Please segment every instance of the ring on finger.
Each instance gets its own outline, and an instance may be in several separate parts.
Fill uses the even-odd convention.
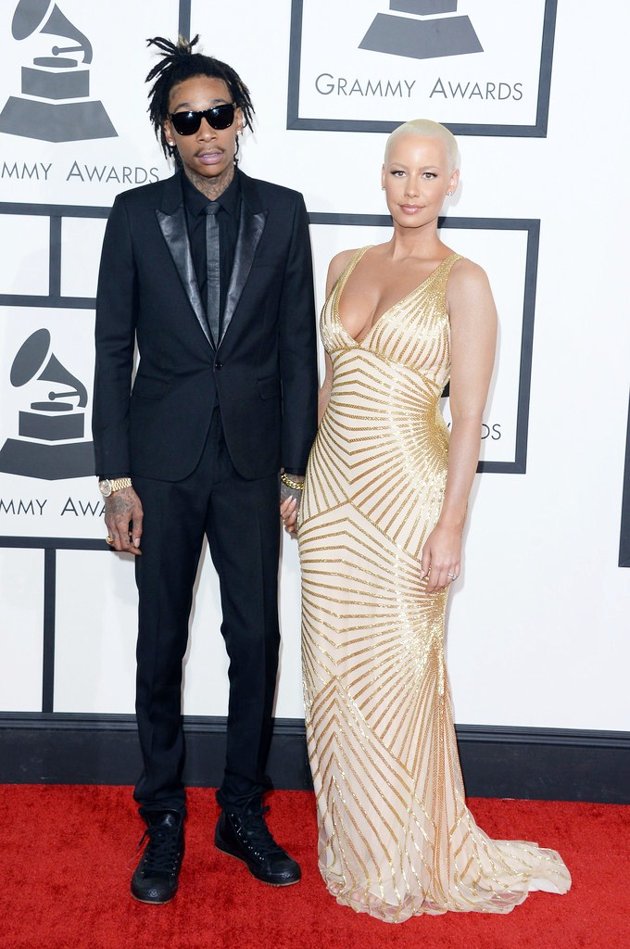
[[[456,574],[448,574],[448,577],[450,581],[455,581],[458,577],[458,575]]]
[[[113,537],[112,536],[108,534],[106,538],[106,543],[109,545],[113,545],[114,541]]]

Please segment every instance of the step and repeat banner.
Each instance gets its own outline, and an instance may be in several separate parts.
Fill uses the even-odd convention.
[[[302,190],[310,215],[317,295],[321,306],[328,260],[341,249],[386,241],[392,231],[378,181],[387,132],[409,118],[426,117],[445,123],[458,135],[462,160],[461,187],[445,209],[441,236],[450,247],[480,263],[489,273],[500,316],[499,353],[483,425],[481,456],[467,531],[465,568],[451,601],[449,655],[458,721],[478,724],[630,729],[630,714],[623,699],[629,610],[630,502],[623,494],[630,332],[619,247],[624,243],[627,185],[614,176],[630,137],[625,109],[615,95],[625,61],[621,38],[630,18],[623,0],[613,3],[617,26],[612,36],[585,1],[564,4],[549,0],[277,0],[218,3],[196,0],[95,4],[76,0],[7,0],[0,10],[2,98],[0,108],[0,713],[132,713],[136,603],[132,563],[106,549],[91,439],[94,309],[99,256],[107,215],[117,193],[171,174],[149,126],[145,77],[156,58],[146,45],[147,37],[201,34],[201,50],[233,64],[251,90],[257,116],[255,131],[242,142],[242,167],[250,174]],[[204,553],[195,599],[185,677],[184,711],[193,715],[225,715],[227,707],[227,664],[219,634],[218,583]],[[283,646],[276,715],[302,717],[299,641],[299,572],[295,544],[284,541],[280,586]],[[450,421],[447,391],[442,408]]]

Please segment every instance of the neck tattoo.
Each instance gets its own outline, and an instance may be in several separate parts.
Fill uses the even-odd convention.
[[[219,175],[213,178],[208,178],[193,171],[186,167],[185,173],[191,183],[206,197],[210,200],[216,200],[227,188],[233,180],[235,172],[235,165],[233,164]]]

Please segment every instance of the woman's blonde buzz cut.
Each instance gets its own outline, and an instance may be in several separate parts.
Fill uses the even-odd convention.
[[[413,119],[399,126],[389,135],[385,147],[385,160],[387,160],[389,150],[393,142],[402,135],[411,134],[439,139],[444,143],[449,167],[449,174],[459,168],[460,158],[457,142],[453,134],[443,125],[428,119]]]

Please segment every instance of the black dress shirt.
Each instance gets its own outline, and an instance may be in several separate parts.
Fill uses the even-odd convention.
[[[239,224],[241,199],[238,172],[225,191],[216,199],[221,206],[216,219],[219,225],[220,247],[220,334],[222,333],[223,317],[228,287],[233,265]],[[207,266],[206,251],[206,216],[205,209],[209,201],[183,174],[184,201],[193,263],[202,301],[206,301]],[[290,473],[302,477],[305,471],[295,470]]]
[[[234,259],[239,223],[241,198],[238,174],[236,174],[226,190],[216,199],[221,207],[217,215],[220,240],[220,318],[219,323],[222,332],[223,315]],[[188,231],[194,268],[202,301],[206,302],[207,263],[206,252],[206,216],[205,209],[210,201],[183,175],[183,189]]]

